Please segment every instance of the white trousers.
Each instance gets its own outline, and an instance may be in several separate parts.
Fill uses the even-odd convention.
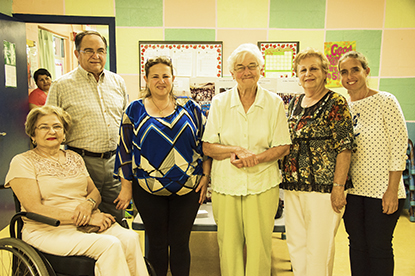
[[[116,223],[102,233],[93,233],[89,234],[77,231],[75,226],[69,225],[60,226],[52,231],[35,231],[31,233],[23,231],[23,240],[46,253],[65,256],[76,255],[84,255],[96,259],[95,270],[95,275],[100,276],[113,276],[118,275],[129,276],[148,276],[148,274],[141,250],[138,233],[132,230],[126,229]]]
[[[285,221],[287,237],[287,244],[295,276],[331,276],[333,269],[335,246],[335,237],[343,212],[339,213],[334,212],[331,205],[330,193],[304,192],[284,190],[284,198]]]

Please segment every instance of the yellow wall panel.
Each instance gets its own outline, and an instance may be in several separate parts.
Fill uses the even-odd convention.
[[[268,0],[254,0],[256,1],[248,0],[217,0],[217,27],[224,28],[268,28],[269,6]]]
[[[40,1],[36,0],[13,0],[12,8],[14,13],[34,14],[53,15],[64,15],[64,0],[44,0]]]
[[[230,30],[222,29],[217,31],[217,41],[223,41],[223,76],[230,76],[228,68],[227,60],[230,55],[240,44],[247,43],[252,43],[256,45],[258,41],[266,41],[267,35],[266,30]]]
[[[415,29],[410,30],[384,30],[382,53],[381,68],[380,77],[397,76],[415,76],[415,69],[414,65],[415,57],[414,44],[415,46]]]
[[[415,28],[415,0],[386,0],[386,4],[387,10],[386,8],[385,23],[385,28]]]
[[[305,48],[310,47],[318,49],[322,51],[324,50],[324,43],[325,39],[324,34],[326,33],[322,30],[309,30],[305,31],[301,30],[270,30],[268,34],[268,41],[299,41],[300,51]]]
[[[385,0],[350,0],[346,1],[342,0],[331,0],[327,1],[326,24],[326,28],[345,28],[349,29],[358,28],[383,28],[383,20],[385,5]]]
[[[139,85],[138,78],[137,74],[120,74],[120,75],[124,80],[126,84],[127,91],[130,103],[131,102],[135,100],[138,99],[139,93]]]
[[[81,0],[65,0],[65,15],[86,16],[115,16],[114,0],[87,0],[89,1]]]
[[[138,74],[139,70],[139,54],[138,44],[140,40],[164,40],[164,34],[162,28],[128,28],[118,27],[116,30],[117,52],[117,72],[121,74]]]
[[[205,27],[212,28],[216,26],[216,11],[215,0],[195,0],[191,1],[185,0],[165,0],[164,3],[164,27]]]
[[[370,76],[369,74],[368,83],[369,87],[374,89],[377,90],[379,89],[379,77],[370,77]],[[370,68],[370,63],[369,66]]]

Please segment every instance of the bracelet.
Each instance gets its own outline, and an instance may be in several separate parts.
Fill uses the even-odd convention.
[[[333,187],[340,186],[340,187],[344,187],[346,185],[344,184],[333,183]]]
[[[204,176],[208,178],[210,178],[210,176],[211,175],[202,173],[202,178]]]
[[[87,201],[91,202],[93,205],[93,210],[96,206],[96,201],[92,198],[88,198]]]

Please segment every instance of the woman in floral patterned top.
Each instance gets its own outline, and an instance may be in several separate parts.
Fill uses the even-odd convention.
[[[292,142],[289,155],[284,158],[283,165],[283,180],[280,187],[285,189],[285,199],[287,238],[287,243],[293,268],[294,275],[332,275],[334,255],[334,239],[346,202],[344,190],[352,187],[348,174],[353,142],[353,130],[351,117],[345,98],[325,87],[329,63],[326,57],[319,51],[308,48],[298,54],[294,62],[294,68],[305,93],[293,98],[290,104],[288,121]]]

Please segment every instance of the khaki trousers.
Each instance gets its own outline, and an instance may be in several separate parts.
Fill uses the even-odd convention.
[[[214,217],[218,228],[218,239],[220,258],[221,276],[267,276],[271,274],[271,260],[272,238],[275,217],[279,201],[279,187],[277,186],[259,194],[243,196],[234,196],[221,194],[214,192],[212,194],[212,205]],[[246,268],[244,264],[244,247],[246,244]]]

